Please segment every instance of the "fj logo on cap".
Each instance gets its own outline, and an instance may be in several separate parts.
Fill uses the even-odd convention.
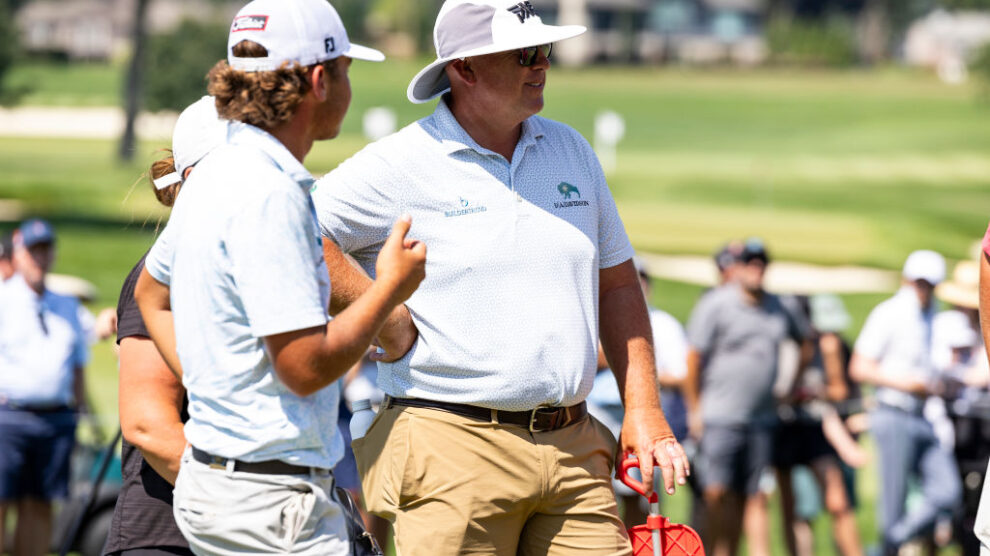
[[[521,23],[524,23],[526,19],[537,16],[537,14],[531,2],[527,0],[507,9],[516,15],[519,19]]]
[[[333,53],[336,49],[335,45],[335,41],[333,37],[329,37],[324,40],[325,46],[325,53],[328,54]]]
[[[264,31],[267,25],[269,15],[246,15],[235,18],[232,24],[231,32],[246,31],[252,30],[257,31]]]

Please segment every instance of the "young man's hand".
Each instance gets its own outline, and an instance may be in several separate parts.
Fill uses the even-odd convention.
[[[417,288],[425,277],[426,245],[419,241],[405,237],[411,226],[411,216],[403,215],[396,222],[389,237],[384,244],[378,256],[376,264],[376,280],[381,282],[391,293],[390,300],[397,305],[406,301]]]

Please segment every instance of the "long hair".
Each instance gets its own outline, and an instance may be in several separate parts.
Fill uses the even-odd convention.
[[[272,71],[247,72],[232,69],[225,60],[220,60],[208,73],[208,92],[216,98],[217,111],[221,118],[247,123],[265,129],[272,129],[288,121],[292,116],[310,89],[309,73],[314,66],[307,66],[283,64],[282,68]],[[267,57],[268,51],[258,43],[244,40],[233,47],[233,54],[238,57],[248,58]],[[330,64],[332,60],[322,64],[328,72],[335,73],[336,65]]]
[[[164,157],[153,162],[148,173],[149,182],[156,197],[160,204],[167,207],[172,207],[179,192],[182,186],[181,180],[164,188],[160,189],[155,186],[154,181],[176,171],[174,158],[171,149],[163,149]]]

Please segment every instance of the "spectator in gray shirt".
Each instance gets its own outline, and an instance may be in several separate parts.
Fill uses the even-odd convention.
[[[767,498],[759,489],[759,478],[771,462],[775,404],[772,390],[778,367],[778,348],[789,337],[803,343],[810,334],[806,320],[783,305],[778,297],[763,290],[763,279],[769,257],[761,241],[752,239],[745,244],[733,281],[712,290],[703,296],[694,309],[688,325],[688,369],[684,389],[691,435],[700,441],[701,460],[699,467],[708,513],[706,546],[715,554],[733,554],[737,551],[745,511],[749,552],[754,555],[770,555]]]

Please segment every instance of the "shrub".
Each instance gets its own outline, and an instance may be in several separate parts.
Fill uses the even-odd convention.
[[[11,8],[6,0],[0,0],[0,37],[4,37],[0,42],[0,103],[8,100],[10,91],[5,85],[4,79],[7,73],[14,61],[17,47],[17,31],[13,21],[13,14]]]
[[[185,19],[173,32],[152,36],[149,41],[146,60],[145,105],[148,110],[170,109],[179,111],[206,94],[206,74],[217,61],[225,57],[228,31],[227,25],[201,23]]]
[[[824,20],[812,21],[797,19],[792,20],[780,18],[772,19],[768,25],[766,35],[772,61],[776,63],[806,66],[846,66],[855,63],[856,59],[855,37],[851,23],[847,20],[839,17],[829,17]]]

